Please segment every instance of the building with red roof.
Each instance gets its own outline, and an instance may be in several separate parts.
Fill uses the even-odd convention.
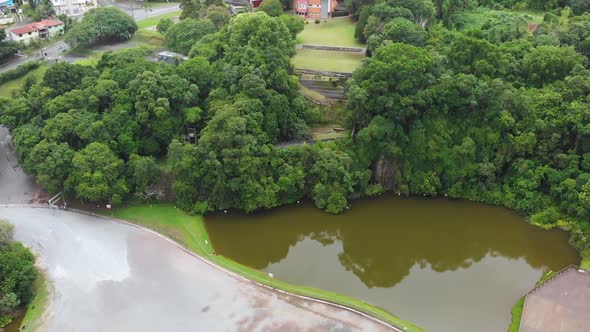
[[[294,8],[296,13],[300,16],[305,18],[314,19],[325,19],[331,17],[333,12],[335,11],[339,4],[338,0],[294,0]]]
[[[50,19],[46,19],[39,22],[35,22],[22,26],[14,28],[8,30],[8,34],[11,40],[18,42],[23,42],[24,44],[28,44],[32,41],[42,39],[49,38],[63,33],[64,29],[64,24],[62,21]]]

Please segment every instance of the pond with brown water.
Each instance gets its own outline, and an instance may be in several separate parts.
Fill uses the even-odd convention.
[[[568,243],[568,233],[561,231],[546,231],[528,224],[523,217],[507,209],[460,200],[399,198],[385,195],[381,198],[355,201],[351,210],[339,215],[329,215],[308,204],[294,205],[247,215],[234,213],[213,215],[206,218],[207,228],[216,251],[241,263],[271,273],[277,278],[294,284],[310,286],[352,296],[381,307],[429,331],[454,332],[470,331],[489,332],[505,331],[509,325],[511,308],[521,296],[530,290],[545,271],[562,269],[570,264],[579,264],[579,255]]]

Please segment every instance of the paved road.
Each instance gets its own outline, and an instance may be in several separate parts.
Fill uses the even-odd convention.
[[[228,273],[209,264],[158,235],[145,230],[106,219],[79,214],[74,212],[41,208],[18,207],[0,208],[0,217],[15,225],[15,238],[29,246],[39,255],[39,263],[46,272],[53,287],[49,303],[40,326],[32,326],[26,330],[67,332],[82,331],[143,331],[331,331],[393,331],[387,327],[353,312],[325,304],[278,293]]]
[[[121,4],[113,0],[98,0],[99,5],[105,7],[110,6],[114,6],[119,8],[125,11],[137,21],[156,16],[180,10],[180,4],[176,3],[171,3],[170,5],[162,6],[154,8],[139,8],[136,4],[130,3]]]
[[[18,159],[8,130],[0,125],[0,204],[23,204],[34,203],[44,199],[46,195],[44,195],[41,189],[35,182],[34,178],[27,176],[18,164]]]

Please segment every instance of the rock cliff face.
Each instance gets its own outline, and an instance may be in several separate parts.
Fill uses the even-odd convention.
[[[395,187],[397,172],[398,165],[395,161],[388,158],[383,155],[381,155],[376,161],[373,166],[373,174],[375,181],[381,184],[385,190],[389,191],[394,189]]]

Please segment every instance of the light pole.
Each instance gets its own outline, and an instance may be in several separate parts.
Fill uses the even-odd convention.
[[[134,13],[133,8],[133,1],[130,1],[130,6],[132,7],[130,7],[132,15],[133,20],[135,21]]]

